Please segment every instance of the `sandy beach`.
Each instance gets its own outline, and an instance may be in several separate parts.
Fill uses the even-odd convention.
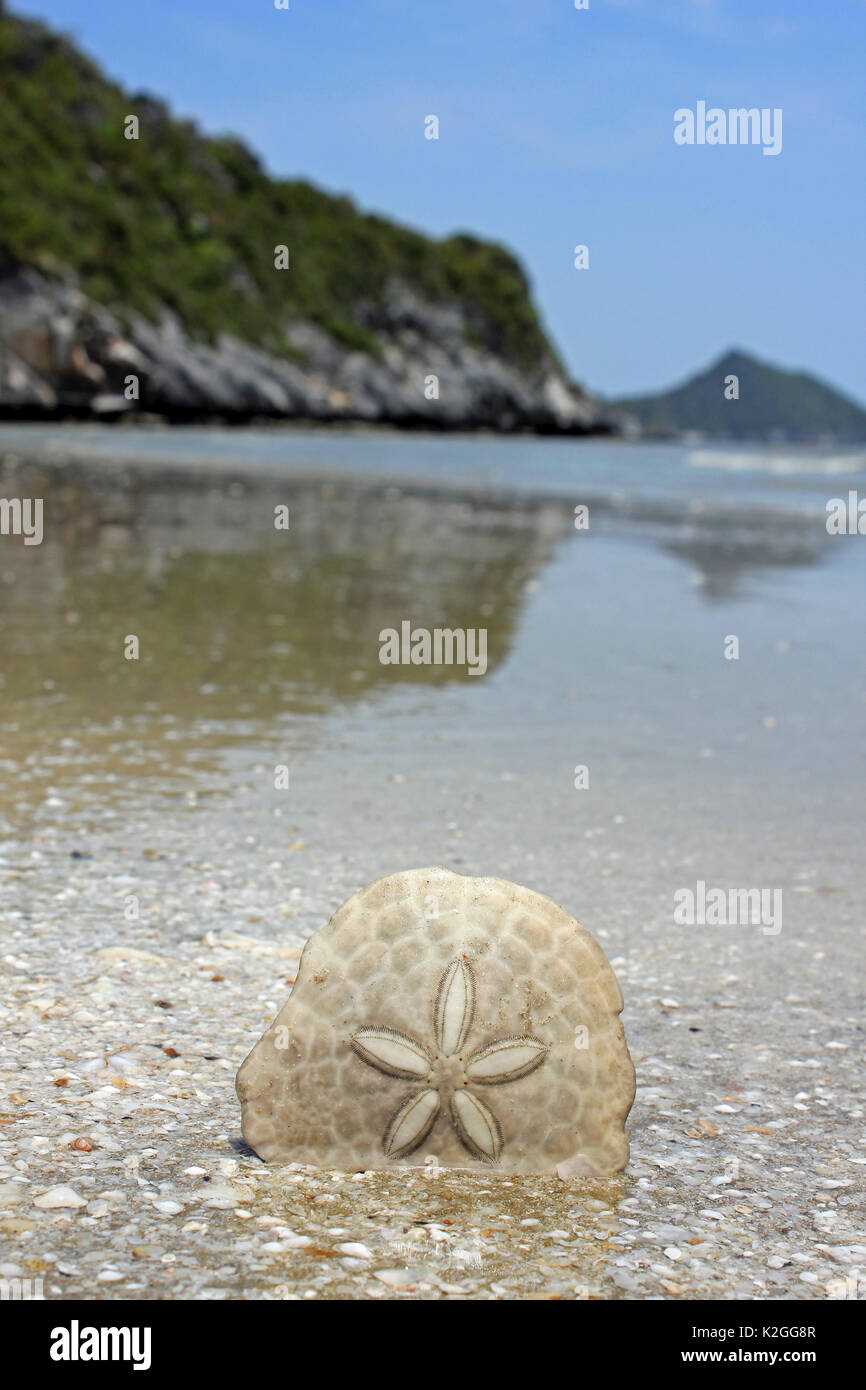
[[[866,480],[866,460],[848,452],[707,450],[657,445],[238,433],[28,430],[0,431],[0,494],[45,498],[44,544],[3,537],[0,835],[3,997],[0,1120],[0,1275],[43,1280],[46,1298],[862,1299],[866,1279],[861,909],[864,661],[861,606],[866,565],[861,539],[827,536],[824,504]],[[614,1180],[503,1179],[429,1168],[406,1175],[267,1168],[242,1142],[233,1075],[288,993],[304,942],[350,893],[381,874],[430,864],[515,880],[558,900],[601,942],[623,988],[625,1029],[638,1074],[629,1166]],[[489,666],[481,679],[454,668],[382,665],[377,634],[404,621],[486,628]],[[676,921],[676,895],[699,887],[779,893],[772,922]],[[140,637],[140,660],[123,659],[127,634]],[[292,513],[287,533],[272,526],[277,505]],[[589,529],[575,530],[576,505],[589,506]],[[275,788],[276,767],[289,768],[289,788]]]

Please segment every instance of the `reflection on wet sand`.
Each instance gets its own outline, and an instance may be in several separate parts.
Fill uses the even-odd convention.
[[[511,494],[354,475],[244,470],[243,466],[7,458],[0,465],[0,497],[44,498],[44,542],[28,547],[20,536],[3,536],[0,560],[3,659],[0,668],[0,815],[16,826],[88,805],[109,817],[111,802],[135,797],[154,776],[174,788],[197,784],[218,751],[285,720],[280,735],[309,744],[317,735],[313,716],[407,684],[439,688],[459,682],[480,689],[468,665],[382,665],[379,633],[389,628],[486,630],[486,681],[501,668],[516,639],[529,582],[543,570],[562,541],[580,548],[607,534],[665,549],[699,575],[701,597],[709,604],[741,596],[748,578],[768,566],[813,564],[825,554],[826,532],[812,517],[735,506],[732,500],[654,498],[626,490],[581,498],[592,518],[589,531],[574,531],[572,498]],[[124,659],[125,641],[138,638],[139,660]],[[624,589],[641,581],[638,567],[623,574]],[[289,530],[275,527],[277,509],[287,508]],[[576,590],[575,603],[596,600]]]
[[[732,536],[717,534],[674,539],[665,544],[665,550],[687,563],[698,577],[701,595],[710,605],[730,600],[741,592],[746,578],[752,578],[761,571],[781,567],[815,565],[822,559],[821,538],[810,535],[804,527],[801,532],[781,537],[754,536],[742,533]]]
[[[547,561],[570,523],[567,511],[557,502],[485,498],[346,481],[224,477],[217,482],[183,471],[90,471],[83,465],[18,467],[1,479],[5,494],[45,498],[45,543],[28,549],[17,538],[3,547],[2,587],[4,657],[0,732],[5,814],[16,821],[70,779],[103,797],[134,794],[134,778],[170,771],[283,715],[318,713],[397,681],[437,685],[469,679],[466,666],[382,666],[378,633],[407,619],[422,627],[487,628],[489,673],[499,668],[511,646],[527,583]],[[133,634],[140,644],[139,660],[124,659],[124,641]],[[289,507],[289,530],[275,529],[275,509]]]

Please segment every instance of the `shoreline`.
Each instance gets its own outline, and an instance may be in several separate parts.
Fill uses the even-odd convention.
[[[0,866],[5,938],[1,1011],[9,1059],[0,1113],[0,1221],[7,1262],[26,1274],[38,1260],[46,1297],[254,1299],[824,1299],[862,1267],[861,1014],[863,873],[858,859],[863,658],[851,654],[865,552],[827,537],[819,513],[790,528],[802,497],[797,480],[757,493],[748,479],[687,470],[682,452],[581,451],[467,445],[449,454],[471,477],[430,476],[444,452],[424,442],[328,438],[320,452],[347,465],[327,478],[303,441],[304,463],[276,460],[213,459],[105,463],[88,440],[18,467],[43,479],[50,523],[43,546],[5,548]],[[627,1170],[609,1182],[412,1171],[367,1175],[264,1165],[242,1142],[234,1073],[286,998],[304,942],[351,892],[385,873],[426,864],[513,880],[557,900],[601,942],[623,989],[625,1030],[638,1074]],[[381,666],[377,634],[405,617],[434,628],[445,615],[458,626],[489,628],[490,669],[481,680],[455,679],[449,668]],[[781,929],[676,922],[676,894],[697,884],[782,893]],[[597,492],[608,504],[585,534],[574,530],[571,504]],[[275,533],[271,503],[292,497],[292,531]],[[373,470],[392,458],[408,471],[371,485]],[[741,637],[740,664],[723,660],[724,634]],[[123,637],[141,635],[141,661],[123,661]],[[769,499],[778,509],[745,529],[742,518]],[[578,791],[576,764],[592,774]]]

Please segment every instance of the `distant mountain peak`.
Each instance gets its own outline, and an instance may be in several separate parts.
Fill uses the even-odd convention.
[[[810,373],[779,368],[750,354],[741,347],[730,347],[698,373],[663,392],[637,397],[622,398],[610,404],[625,419],[637,424],[645,434],[658,437],[692,433],[731,439],[786,440],[805,442],[828,440],[847,443],[866,443],[866,409]]]

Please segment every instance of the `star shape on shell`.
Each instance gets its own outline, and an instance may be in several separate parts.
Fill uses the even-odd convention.
[[[359,1059],[386,1075],[418,1083],[419,1088],[410,1093],[388,1122],[382,1141],[386,1156],[397,1159],[412,1153],[425,1140],[440,1113],[447,1113],[463,1146],[476,1158],[496,1162],[502,1150],[503,1138],[500,1122],[472,1088],[506,1084],[527,1076],[543,1063],[549,1048],[537,1038],[529,1035],[504,1037],[469,1054],[463,1049],[475,1016],[475,979],[471,966],[463,959],[452,960],[441,977],[433,1009],[435,1048],[430,1049],[410,1035],[385,1027],[362,1027],[349,1040]]]

